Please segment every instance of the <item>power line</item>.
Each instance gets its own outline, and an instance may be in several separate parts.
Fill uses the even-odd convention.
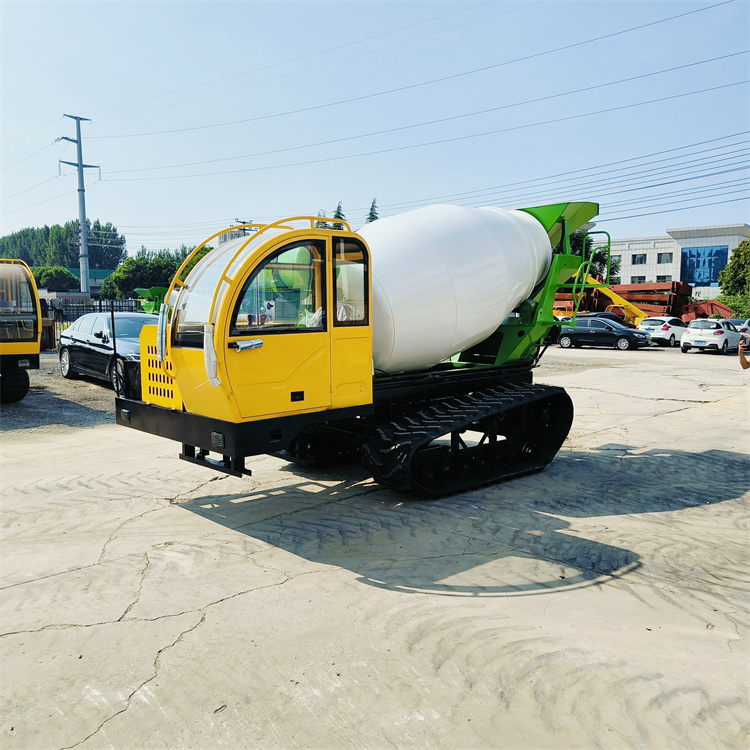
[[[675,152],[741,136],[750,133],[748,130],[719,137],[659,151],[593,166],[559,173],[543,177],[509,183],[503,185],[438,196],[434,196],[428,200],[432,202],[476,194],[486,193],[508,187],[523,185],[543,181],[548,184],[550,179],[587,172],[598,169],[602,169],[630,162],[649,159],[651,164],[682,157],[669,157],[668,159],[653,161],[652,157]],[[395,208],[402,208],[414,203],[420,203],[424,201],[407,201],[402,203],[383,204],[382,209]],[[703,153],[740,144],[727,144],[711,149],[705,149],[697,153]]]
[[[121,174],[160,170],[203,165],[250,158],[335,144],[417,128],[490,113],[594,90],[637,80],[745,54],[750,50],[746,50],[718,57],[614,81],[582,88],[477,111],[378,131],[319,142],[230,157],[175,164],[115,171],[110,174]]]
[[[730,203],[747,200],[747,198],[738,198],[728,200],[702,204],[694,206],[688,206],[681,208],[661,211],[609,218],[606,215],[602,217],[597,217],[597,223],[611,222],[628,219],[638,218],[674,212]]]
[[[203,83],[177,89],[115,105],[112,105],[88,111],[89,114],[156,99],[162,99],[163,97],[184,92],[234,79],[243,77],[268,70],[308,59],[332,52],[338,51],[347,47],[358,46],[366,42],[419,26],[483,7],[483,6],[493,4],[493,0],[481,3],[444,14],[422,21],[420,21],[373,35],[348,42],[343,42],[332,47],[267,65],[247,71],[216,79]],[[492,15],[501,15],[535,5],[540,4],[542,0],[538,1],[522,8],[518,8]],[[206,95],[211,96],[227,93],[224,91]],[[325,65],[338,63],[342,60],[335,60]],[[371,50],[360,54],[370,54],[374,51],[380,50]],[[439,30],[425,36],[429,36],[445,30]],[[413,37],[403,41],[402,43],[413,41]],[[293,75],[301,71],[297,71],[285,75]],[[451,26],[449,30],[461,27]],[[307,72],[311,68],[306,68],[304,72]],[[116,118],[107,118],[110,119],[119,119],[120,115]],[[487,19],[479,19],[480,22]],[[473,21],[466,25],[479,21]]]
[[[77,191],[77,189],[73,190],[69,190],[56,196],[22,208],[2,212],[2,216],[21,212],[59,199],[63,197],[66,197]],[[100,180],[94,180],[86,184],[86,188],[98,183]]]
[[[54,145],[54,142],[50,142],[41,148],[24,157],[23,157],[12,163],[4,166],[0,168],[0,171],[3,171],[19,164],[40,153],[50,147]]]
[[[624,205],[632,206],[633,204],[650,202],[670,197],[683,196],[686,194],[692,194],[709,192],[718,188],[738,187],[742,186],[747,189],[747,180],[744,178],[736,178],[738,179],[715,183],[699,188],[693,187],[659,193],[651,196],[640,198],[631,198],[624,200],[612,202],[606,202],[608,207]]]
[[[676,179],[648,184],[644,184],[619,190],[611,190],[607,192],[606,186],[595,187],[589,186],[580,186],[560,188],[555,191],[541,189],[537,192],[528,192],[522,195],[514,194],[509,198],[508,197],[501,199],[506,201],[512,199],[515,204],[519,203],[546,202],[550,200],[557,200],[561,190],[568,192],[575,190],[580,194],[587,192],[595,192],[599,198],[608,195],[617,195],[656,188],[684,182],[699,180],[721,175],[734,173],[747,170],[747,166],[741,166],[714,172],[704,173],[686,177],[682,176]],[[486,200],[470,203],[466,203],[463,205],[477,206],[486,205],[487,201]],[[547,195],[552,195],[552,198],[543,198]],[[750,165],[750,161],[745,163]]]
[[[403,151],[493,135],[584,118],[648,105],[729,88],[750,83],[750,79],[655,99],[584,113],[494,130],[403,146],[387,148],[372,151],[285,164],[229,170],[178,175],[132,178],[124,178],[109,180],[114,182],[154,180],[181,179],[243,173],[310,165]],[[117,175],[123,172],[112,172]]]
[[[5,146],[6,148],[25,139],[45,130],[50,127],[57,124],[59,120],[63,119],[62,114],[60,117],[33,131],[17,138],[12,141],[6,143]]]
[[[548,181],[542,186],[546,191],[563,189],[568,190],[579,190],[583,187],[588,190],[599,190],[603,187],[623,187],[628,186],[628,190],[639,189],[638,184],[634,188],[628,185],[634,181],[648,180],[665,177],[671,173],[676,172],[682,175],[692,174],[722,166],[721,163],[730,160],[734,165],[738,164],[732,155],[714,159],[714,161],[708,164],[698,165],[702,161],[706,161],[706,158],[698,159],[664,168],[649,169],[609,178],[598,179],[591,181],[588,177],[596,177],[596,174],[583,177],[572,178],[573,181],[568,180]],[[505,193],[518,194],[518,189],[510,188],[506,188],[486,193],[480,196],[473,196],[478,200],[486,200],[496,198]],[[526,192],[539,189],[535,186],[528,186]],[[700,166],[696,171],[685,171],[693,166]],[[576,180],[587,180],[581,183]]]
[[[5,201],[22,194],[28,192],[52,181],[59,178],[62,175],[56,175],[53,177],[48,179],[41,182],[35,185],[8,196],[3,197],[2,200]]]
[[[734,0],[724,0],[716,4],[625,29],[578,42],[482,67],[383,91],[373,93],[325,104],[274,114],[221,123],[168,130],[94,137],[102,139],[153,136],[233,125],[312,111],[315,110],[369,99],[410,90],[484,72],[520,62],[526,61],[568,50],[636,31],[716,8],[736,1]]]
[[[750,197],[750,188],[745,184],[738,189],[715,192],[711,194],[693,198],[684,197],[680,200],[672,201],[660,204],[656,207],[662,207],[667,205],[682,204],[696,200],[703,200],[710,198],[741,193],[746,194],[747,197]],[[628,205],[631,207],[627,210],[633,210],[636,206],[626,200],[617,204],[607,204],[610,209],[616,205]],[[638,200],[634,201],[635,204],[647,202],[658,199],[654,199]],[[695,191],[698,192],[708,192],[706,191]]]

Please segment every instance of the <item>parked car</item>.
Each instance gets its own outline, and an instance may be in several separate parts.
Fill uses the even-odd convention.
[[[710,319],[697,319],[690,322],[681,340],[681,349],[683,353],[689,352],[692,347],[702,351],[707,350],[726,354],[729,350],[737,350],[741,335],[730,320],[724,319],[720,320]]]
[[[612,312],[585,312],[577,315],[575,319],[583,319],[598,318],[612,321],[620,324],[628,328],[635,329],[636,326],[627,322],[620,316]]]
[[[90,313],[83,315],[61,333],[59,340],[59,362],[63,378],[72,379],[81,374],[107,380],[111,383],[117,395],[125,394],[131,397],[140,398],[140,360],[139,337],[143,325],[155,325],[157,318],[149,313],[114,313],[115,332],[113,337],[111,326],[111,315],[106,313]]]
[[[582,318],[578,317],[575,327],[563,327],[558,338],[559,345],[564,348],[585,346],[612,346],[621,350],[651,345],[651,336],[646,332],[635,330],[615,321],[598,318]]]
[[[735,327],[740,333],[750,333],[750,319],[743,319],[728,319]]]
[[[652,341],[665,344],[671,347],[678,345],[684,332],[688,325],[680,319],[673,316],[656,316],[643,319],[638,326],[638,330],[647,332],[651,335]]]

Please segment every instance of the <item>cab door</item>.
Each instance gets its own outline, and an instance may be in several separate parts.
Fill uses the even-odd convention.
[[[326,240],[306,238],[286,243],[261,260],[244,281],[229,317],[224,360],[230,388],[241,418],[248,420],[328,409],[331,403],[330,305],[327,286]]]
[[[351,237],[333,236],[332,241],[332,272],[333,308],[331,332],[331,399],[333,408],[342,408],[372,403],[372,344],[369,301],[371,294],[368,250],[361,240]]]

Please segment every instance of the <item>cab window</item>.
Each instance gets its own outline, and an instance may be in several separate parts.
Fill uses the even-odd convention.
[[[369,313],[367,253],[363,245],[356,240],[349,238],[335,238],[333,246],[333,266],[335,283],[334,298],[336,312],[334,326],[368,326]]]
[[[245,283],[231,319],[230,336],[239,336],[275,333],[326,331],[325,278],[325,242],[321,240],[303,240],[283,247],[268,258],[254,271]]]

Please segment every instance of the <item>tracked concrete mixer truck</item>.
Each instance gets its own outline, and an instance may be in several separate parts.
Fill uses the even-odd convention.
[[[551,314],[557,289],[577,290],[588,276],[589,260],[570,253],[569,235],[599,213],[594,203],[564,203],[518,210],[435,205],[369,223],[356,234],[342,221],[335,227],[319,217],[296,217],[264,225],[242,225],[243,235],[217,245],[186,273],[193,256],[227,230],[211,236],[189,256],[171,283],[156,325],[141,329],[140,398],[116,398],[116,423],[178,441],[183,446],[179,458],[237,476],[251,474],[244,459],[267,452],[293,461],[318,463],[357,456],[379,484],[437,497],[541,470],[552,460],[568,434],[574,416],[571,400],[562,388],[532,383],[532,375],[551,327],[560,324]]]

